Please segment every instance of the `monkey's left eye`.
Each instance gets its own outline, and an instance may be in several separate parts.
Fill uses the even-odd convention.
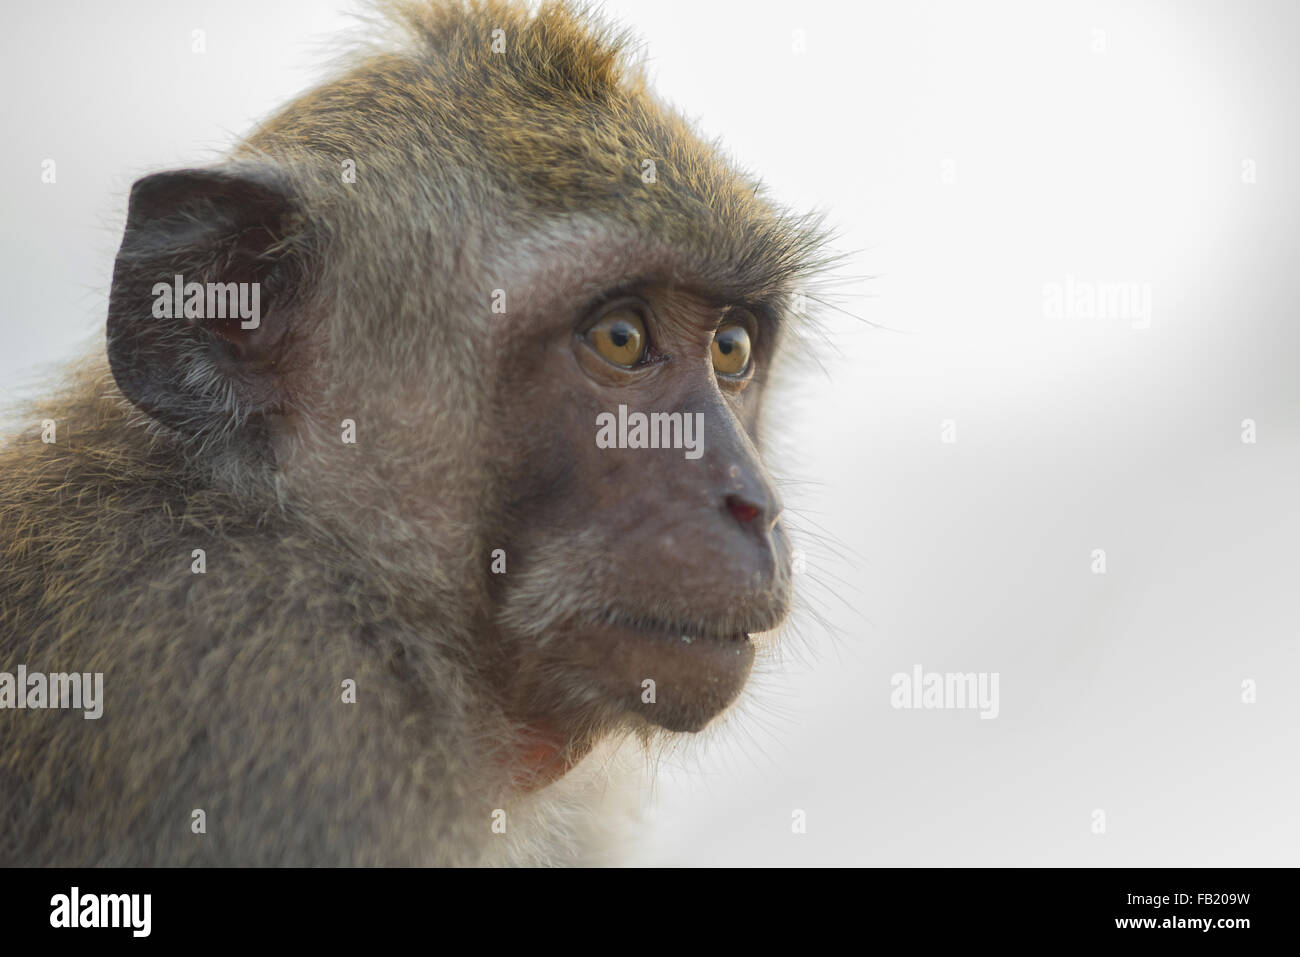
[[[733,377],[743,375],[749,367],[752,348],[751,339],[748,329],[740,322],[725,322],[715,333],[711,349],[714,370],[721,375]]]
[[[586,331],[585,338],[595,351],[609,362],[625,368],[633,368],[645,357],[648,346],[648,339],[643,318],[631,305],[616,307],[603,316]]]

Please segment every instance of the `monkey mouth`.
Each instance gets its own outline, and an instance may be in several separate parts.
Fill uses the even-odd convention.
[[[614,713],[638,726],[652,725],[670,732],[699,732],[736,700],[747,682],[757,656],[759,643],[751,636],[780,626],[786,609],[776,603],[758,602],[709,617],[689,615],[648,615],[642,612],[606,607],[586,616],[570,619],[568,625],[555,631],[550,644],[552,660],[589,681],[585,694],[569,699],[573,708],[591,707],[598,720],[611,720]]]
[[[678,643],[688,646],[699,643],[726,644],[741,644],[750,642],[751,631],[743,628],[735,630],[699,622],[677,622],[633,616],[612,615],[608,620],[607,624],[616,630],[638,632],[649,638]]]
[[[732,623],[714,623],[611,616],[590,632],[588,667],[610,698],[638,720],[675,732],[698,732],[736,699],[747,680],[757,652],[749,631]]]
[[[727,698],[733,697],[748,676],[756,653],[755,643],[751,639],[751,630],[736,622],[677,621],[636,616],[616,616],[609,616],[599,629],[600,643],[610,660],[620,660],[634,668],[637,688],[646,678],[655,679],[660,685],[669,684],[679,695],[712,697],[728,686]]]

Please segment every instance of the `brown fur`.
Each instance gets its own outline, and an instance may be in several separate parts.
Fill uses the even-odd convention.
[[[543,655],[529,668],[501,628],[555,620],[596,600],[583,583],[593,566],[581,528],[519,555],[520,525],[546,509],[521,492],[521,474],[545,471],[517,451],[551,421],[523,422],[529,405],[563,419],[564,397],[521,392],[533,328],[620,280],[644,278],[719,300],[780,303],[816,265],[821,233],[773,205],[648,91],[617,36],[588,16],[552,3],[533,16],[513,4],[389,3],[404,38],[397,50],[358,52],[346,73],[289,104],[236,148],[225,170],[270,170],[294,203],[269,248],[285,267],[269,279],[295,291],[278,299],[267,326],[274,385],[253,387],[192,345],[180,350],[194,405],[149,417],[127,399],[101,357],[80,368],[64,394],[28,411],[29,421],[56,420],[59,441],[45,446],[32,428],[0,449],[0,670],[105,672],[105,714],[94,722],[75,712],[0,711],[0,864],[192,864],[569,862],[585,853],[586,816],[560,795],[574,782],[521,792],[513,759],[543,697],[564,720],[564,753],[575,760],[598,739],[627,730],[647,732]],[[112,309],[154,273],[135,263],[158,251],[124,242]],[[490,550],[510,543],[519,577],[507,596],[486,571]],[[757,429],[757,399],[738,398],[729,406],[750,431]],[[486,297],[494,287],[511,290],[507,316],[489,315]],[[752,600],[779,616],[781,578]],[[341,419],[357,421],[358,444],[339,443]],[[660,183],[642,184],[640,160],[655,159]],[[340,703],[342,679],[357,680],[358,704]],[[508,810],[508,835],[491,833],[493,809]],[[190,833],[192,809],[207,811],[207,835]],[[207,574],[189,572],[194,548],[206,550]],[[340,182],[341,161],[357,162],[357,183]],[[506,30],[507,53],[489,51],[495,28]],[[188,213],[199,226],[217,217]]]

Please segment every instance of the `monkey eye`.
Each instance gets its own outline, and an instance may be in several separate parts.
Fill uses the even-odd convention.
[[[619,305],[607,312],[586,331],[585,339],[598,354],[611,363],[626,368],[633,368],[644,359],[649,344],[643,317],[633,305]]]
[[[750,333],[744,324],[736,321],[725,321],[715,333],[711,349],[713,365],[716,372],[724,376],[735,377],[743,375],[749,369],[752,347]]]

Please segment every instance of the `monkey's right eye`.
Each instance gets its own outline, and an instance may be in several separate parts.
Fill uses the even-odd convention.
[[[596,352],[609,362],[625,368],[633,368],[644,358],[649,345],[643,317],[632,306],[619,306],[608,312],[589,328],[585,334],[586,340]]]

